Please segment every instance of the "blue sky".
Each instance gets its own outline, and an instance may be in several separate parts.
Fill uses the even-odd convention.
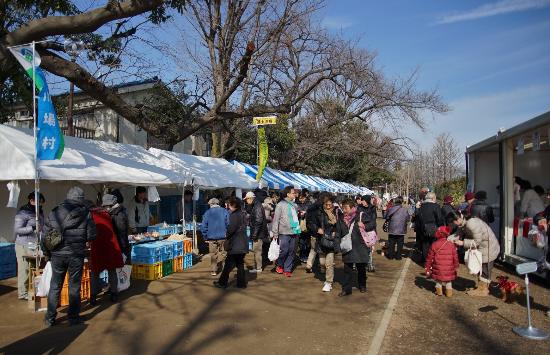
[[[324,27],[348,38],[359,39],[359,45],[378,53],[378,64],[388,76],[405,76],[416,68],[420,69],[418,87],[424,89],[437,89],[453,110],[448,114],[434,117],[427,116],[428,130],[426,135],[417,129],[411,129],[413,137],[424,147],[430,146],[437,133],[448,132],[453,134],[461,146],[465,147],[496,133],[499,127],[507,128],[550,110],[550,0],[513,0],[479,1],[427,0],[417,1],[397,0],[375,1],[345,0],[329,0],[322,14]]]

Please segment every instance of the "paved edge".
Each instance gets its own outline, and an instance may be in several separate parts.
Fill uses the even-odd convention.
[[[370,345],[367,355],[376,355],[380,352],[386,332],[389,326],[392,316],[394,310],[398,300],[399,296],[404,284],[405,278],[407,274],[411,261],[410,257],[407,258],[391,297],[385,310],[381,321],[378,327]]]

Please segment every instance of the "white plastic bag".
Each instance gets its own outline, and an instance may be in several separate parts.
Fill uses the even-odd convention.
[[[349,229],[349,232],[341,239],[340,246],[340,250],[342,254],[346,254],[352,250],[352,241],[351,237],[353,230],[354,226],[353,222]]]
[[[116,269],[118,284],[117,288],[117,292],[120,292],[125,290],[129,288],[130,286],[130,278],[132,269],[132,265],[125,265],[121,268]]]
[[[48,261],[45,267],[39,283],[37,288],[37,292],[36,295],[40,297],[45,297],[48,295],[49,291],[52,274],[52,271],[51,262]]]
[[[475,275],[480,274],[482,270],[482,253],[477,248],[474,243],[474,247],[471,247],[466,251],[464,260],[468,268],[470,274]]]
[[[280,248],[278,243],[278,239],[276,238],[275,238],[271,241],[268,253],[268,257],[270,261],[274,261],[278,259],[279,257],[280,252]]]

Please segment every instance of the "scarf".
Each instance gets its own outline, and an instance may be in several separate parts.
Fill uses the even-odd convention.
[[[324,209],[324,211],[328,218],[329,224],[334,225],[335,225],[337,221],[336,218],[335,213],[334,215],[334,211],[332,208],[328,210],[326,209]]]
[[[354,207],[349,214],[345,215],[344,216],[344,220],[347,226],[350,226],[352,222],[355,218],[357,213],[357,209],[358,208]]]

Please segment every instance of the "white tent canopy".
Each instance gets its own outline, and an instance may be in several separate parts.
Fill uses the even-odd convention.
[[[194,185],[204,189],[235,188],[250,190],[254,189],[258,187],[258,183],[225,159],[199,156],[184,154],[152,148],[148,151],[157,158],[159,164],[173,171],[173,173],[179,173],[181,177],[186,177],[188,184],[192,180]]]
[[[40,179],[52,181],[76,181],[86,184],[105,182],[113,182],[131,185],[157,186],[183,184],[183,177],[157,163],[158,159],[142,147],[138,146],[82,139],[71,137],[65,137],[65,149],[61,160],[39,161]],[[34,138],[31,130],[13,128],[0,124],[0,151],[2,155],[2,169],[0,169],[0,181],[21,180],[31,180],[35,179],[34,158]]]

